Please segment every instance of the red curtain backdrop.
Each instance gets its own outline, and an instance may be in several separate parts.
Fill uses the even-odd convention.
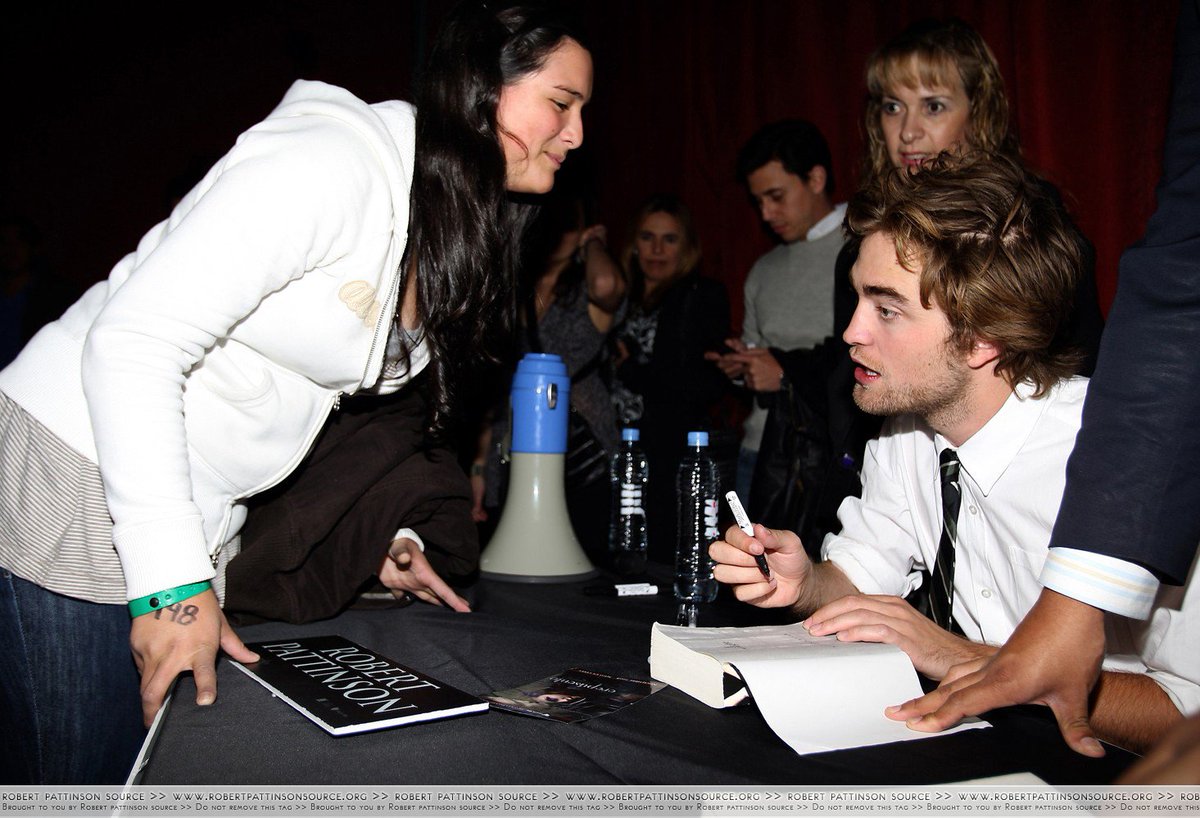
[[[822,127],[833,148],[839,201],[853,192],[862,145],[863,63],[872,49],[918,17],[957,15],[979,29],[997,54],[1009,90],[1027,160],[1057,183],[1097,250],[1097,279],[1105,308],[1113,296],[1119,252],[1138,237],[1153,206],[1167,101],[1176,3],[1169,0],[581,0],[577,4],[593,29],[597,71],[594,101],[586,113],[587,150],[601,180],[601,216],[622,241],[630,214],[641,198],[654,191],[678,192],[694,209],[704,245],[706,273],[726,281],[740,323],[741,284],[752,262],[770,246],[732,168],[738,147],[759,125],[782,117],[807,117]],[[0,59],[11,90],[0,140],[0,208],[26,216],[41,228],[48,258],[60,273],[84,283],[99,279],[166,210],[166,184],[194,163],[216,159],[240,132],[267,113],[297,76],[342,84],[366,99],[409,98],[413,69],[450,0],[336,3],[313,0],[262,0],[174,8],[169,16],[152,4],[76,4],[9,10],[0,32]]]
[[[957,16],[978,29],[996,54],[1004,76],[1026,160],[1060,187],[1081,228],[1095,244],[1100,301],[1106,310],[1114,293],[1119,253],[1139,237],[1153,207],[1166,115],[1176,7],[1175,1],[1127,2],[954,0],[893,2],[873,0],[808,0],[801,2],[660,1],[610,0],[592,16],[598,45],[595,101],[585,117],[591,149],[602,169],[604,214],[624,236],[628,216],[643,196],[655,190],[677,191],[694,210],[704,245],[704,271],[727,282],[737,323],[741,314],[741,285],[752,262],[771,245],[734,174],[735,152],[759,125],[793,116],[810,119],[824,131],[833,151],[838,200],[844,200],[855,188],[862,149],[863,69],[868,54],[919,17]]]

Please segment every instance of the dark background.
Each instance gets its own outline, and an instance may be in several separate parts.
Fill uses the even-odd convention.
[[[750,265],[770,244],[732,171],[737,148],[758,126],[774,119],[803,116],[819,124],[833,147],[838,201],[852,192],[862,148],[863,64],[872,50],[917,17],[957,15],[979,29],[1000,60],[1027,160],[1057,184],[1097,250],[1097,277],[1103,307],[1111,302],[1120,250],[1138,238],[1153,207],[1165,124],[1176,2],[1164,0],[578,0],[592,31],[596,73],[594,100],[585,112],[585,156],[600,178],[600,215],[621,243],[636,204],[652,191],[677,191],[695,211],[709,275],[725,280],[740,324],[741,284]],[[102,277],[150,225],[167,215],[171,180],[198,173],[226,150],[239,133],[267,114],[296,77],[341,84],[368,101],[411,97],[412,82],[432,32],[451,5],[448,0],[291,0],[248,0],[243,3],[166,4],[61,2],[7,12],[0,33],[5,113],[0,146],[0,209],[32,219],[43,235],[43,252],[52,269],[82,286]]]

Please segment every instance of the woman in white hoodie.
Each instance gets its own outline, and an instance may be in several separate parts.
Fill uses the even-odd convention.
[[[11,658],[1,670],[0,730],[9,745],[0,769],[2,783],[114,783],[127,771],[147,723],[179,672],[193,671],[200,705],[214,701],[217,649],[239,660],[254,660],[220,612],[224,573],[246,513],[240,501],[278,483],[296,468],[343,395],[395,392],[426,370],[436,429],[455,407],[455,382],[466,362],[481,359],[511,321],[514,265],[529,208],[507,194],[547,192],[564,157],[583,140],[581,109],[591,94],[592,60],[571,22],[545,7],[493,9],[472,1],[453,12],[433,49],[417,111],[405,103],[366,104],[340,88],[298,81],[269,118],[247,131],[165,221],[61,317],[38,334],[0,379],[0,645]],[[415,544],[391,553],[415,591],[426,591],[435,578]]]

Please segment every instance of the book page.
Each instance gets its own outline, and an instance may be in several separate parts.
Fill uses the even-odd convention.
[[[834,636],[814,637],[799,623],[790,625],[743,628],[690,628],[658,626],[667,635],[692,650],[709,655],[737,669],[768,725],[799,754],[926,738],[937,735],[912,731],[903,723],[886,718],[884,709],[923,694],[911,661],[897,646],[862,642],[839,642]],[[987,726],[976,720],[945,732]]]

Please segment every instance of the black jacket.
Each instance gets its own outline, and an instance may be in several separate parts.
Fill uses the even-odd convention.
[[[729,388],[728,380],[713,363],[703,359],[706,351],[721,351],[730,333],[730,308],[724,284],[693,273],[673,286],[659,305],[654,347],[647,362],[639,364],[634,349],[615,374],[630,390],[643,396],[644,412],[639,425],[649,467],[647,520],[650,558],[660,562],[671,562],[675,551],[677,523],[675,483],[679,463],[686,448],[686,432],[711,429],[713,409]],[[615,337],[622,337],[619,327]]]
[[[1172,584],[1185,581],[1200,541],[1200,276],[1200,2],[1184,0],[1178,20],[1172,103],[1163,159],[1163,175],[1157,191],[1158,208],[1147,224],[1145,236],[1120,258],[1119,285],[1083,412],[1082,426],[1068,464],[1066,490],[1049,546],[1082,549],[1138,563]]]
[[[468,576],[478,567],[479,548],[476,529],[470,517],[471,491],[467,478],[449,449],[432,444],[425,432],[429,412],[422,377],[390,397],[366,396],[344,399],[321,433],[308,457],[283,484],[248,501],[249,515],[241,533],[241,552],[227,565],[226,611],[242,620],[268,619],[300,623],[334,616],[353,602],[363,586],[373,581],[396,530],[407,526],[421,534],[431,566],[445,578]]]

